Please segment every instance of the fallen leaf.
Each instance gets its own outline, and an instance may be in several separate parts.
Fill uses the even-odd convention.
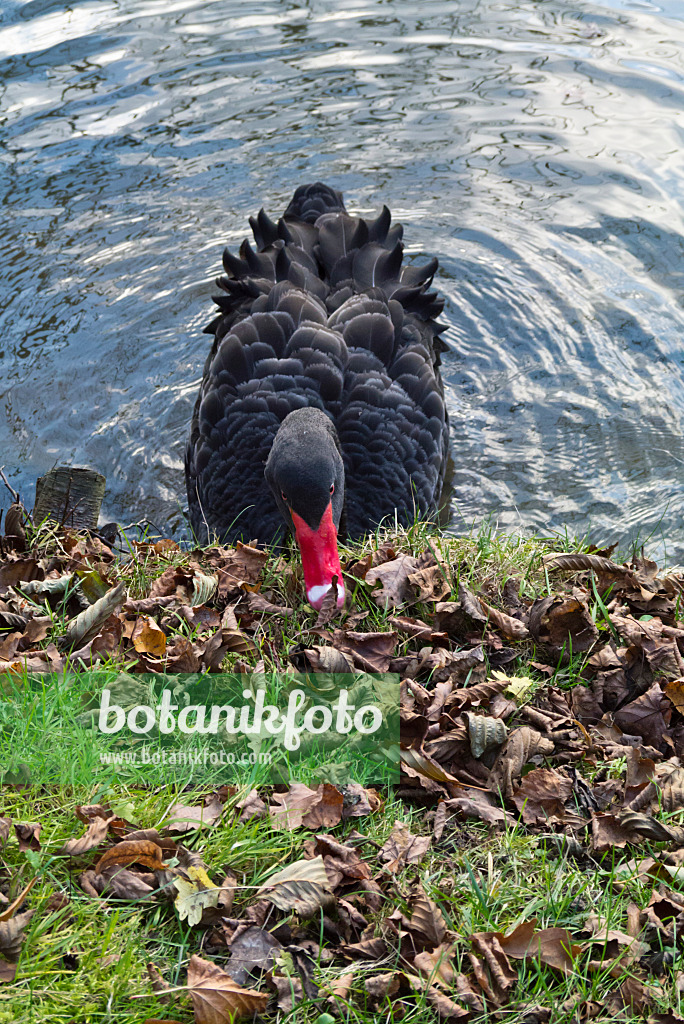
[[[150,655],[154,657],[162,657],[166,650],[166,635],[153,619],[146,617],[140,617],[136,623],[132,635],[133,646],[137,652]]]
[[[420,837],[411,833],[406,822],[396,821],[393,827],[392,833],[379,852],[378,857],[385,865],[387,871],[394,874],[409,864],[418,863],[422,861],[431,845],[431,836]]]
[[[282,944],[269,932],[256,927],[251,927],[243,931],[230,945],[230,960],[227,966],[227,972],[238,984],[245,985],[249,982],[249,973],[256,968],[262,971],[269,970],[273,967],[277,955],[282,948]]]
[[[179,876],[173,879],[173,884],[178,892],[174,902],[181,921],[186,920],[191,927],[197,925],[201,922],[205,910],[217,908],[223,890],[214,884],[208,876],[204,868],[194,865],[189,865],[185,870],[186,877]]]
[[[419,560],[412,556],[404,554],[394,559],[370,569],[366,572],[365,581],[373,586],[380,581],[381,587],[372,591],[373,600],[384,609],[399,606],[413,597],[408,577],[419,568]]]
[[[104,853],[95,866],[96,873],[101,874],[105,868],[115,865],[123,866],[135,863],[141,864],[154,870],[165,870],[166,866],[161,859],[162,850],[156,843],[145,840],[128,841],[124,840]]]
[[[330,903],[329,882],[322,856],[318,856],[311,860],[299,860],[271,876],[258,890],[257,895],[271,902],[280,909],[286,911],[293,910],[303,917],[312,917],[321,907]]]
[[[269,1000],[268,994],[244,988],[236,983],[228,974],[215,964],[193,954],[188,965],[187,987],[192,999],[196,1024],[226,1024],[245,1017],[251,1017],[265,1010]]]
[[[210,827],[218,821],[224,811],[224,804],[215,793],[208,796],[202,805],[192,805],[176,804],[168,811],[168,821],[163,824],[164,833],[182,834],[203,827]]]

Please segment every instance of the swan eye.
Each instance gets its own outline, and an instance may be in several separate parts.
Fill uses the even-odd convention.
[[[331,495],[334,494],[335,488],[334,482],[330,487],[330,493]]]
[[[287,502],[287,498],[285,492],[281,490],[281,497],[284,502]]]

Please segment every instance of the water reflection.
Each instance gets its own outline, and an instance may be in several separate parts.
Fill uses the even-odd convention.
[[[505,526],[590,528],[598,538],[657,533],[672,558],[684,559],[682,284],[681,153],[684,29],[678,4],[531,2],[388,0],[287,2],[87,0],[70,5],[32,0],[4,5],[0,27],[0,112],[5,148],[0,155],[0,180],[6,217],[1,274],[2,464],[30,502],[35,479],[57,460],[87,461],[108,475],[108,515],[128,520],[143,515],[182,530],[182,444],[208,340],[202,334],[223,244],[238,242],[259,204],[277,214],[298,182],[323,177],[346,191],[352,206],[370,213],[385,201],[404,222],[410,253],[438,254],[452,349],[445,361],[455,458],[454,529],[492,512]]]

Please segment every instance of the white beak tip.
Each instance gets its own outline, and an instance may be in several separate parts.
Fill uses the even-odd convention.
[[[313,586],[307,590],[307,598],[312,607],[316,610],[320,610],[326,596],[331,589],[332,584],[321,584],[323,585]],[[338,582],[337,587],[337,603],[338,609],[343,609],[346,595],[344,585]]]

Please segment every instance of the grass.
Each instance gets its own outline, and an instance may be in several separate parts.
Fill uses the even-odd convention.
[[[179,992],[168,1005],[153,993],[144,966],[153,961],[169,984],[182,986],[189,957],[197,951],[225,966],[225,950],[206,951],[207,934],[180,920],[172,904],[91,899],[75,884],[80,868],[93,858],[69,858],[56,851],[84,830],[73,811],[77,804],[106,803],[140,828],[159,827],[176,799],[191,804],[221,779],[208,777],[191,791],[152,776],[145,786],[116,769],[98,771],[85,742],[79,747],[78,730],[60,728],[87,708],[87,677],[51,685],[21,679],[5,691],[0,713],[15,723],[13,750],[4,750],[2,768],[12,752],[20,769],[32,739],[47,731],[52,762],[64,769],[58,785],[4,786],[0,792],[0,816],[42,823],[41,850],[21,852],[13,835],[1,849],[0,892],[11,902],[33,878],[35,883],[23,907],[37,910],[28,926],[15,982],[0,984],[0,1022],[54,1021],[63,1024],[140,1024],[147,1020],[193,1021],[190,997]],[[391,876],[379,875],[388,900],[370,922],[379,931],[382,918],[394,909],[407,913],[410,890],[419,880],[457,935],[494,931],[506,934],[523,921],[537,918],[538,926],[580,929],[591,911],[611,928],[626,931],[630,904],[645,908],[659,882],[636,874],[623,850],[608,858],[576,861],[520,825],[496,833],[478,822],[453,820],[422,861]],[[553,593],[541,560],[550,550],[585,550],[588,542],[567,536],[546,539],[500,534],[491,523],[460,538],[441,536],[417,522],[405,530],[379,531],[364,542],[340,548],[342,565],[351,564],[384,543],[418,556],[428,549],[464,583],[500,607],[506,584],[512,579],[519,595],[531,598]],[[267,820],[240,822],[226,813],[220,826],[189,835],[216,882],[230,868],[241,884],[232,916],[239,917],[256,888],[273,871],[302,858],[308,830],[274,831]],[[569,975],[530,961],[514,961],[519,976],[502,1018],[511,1024],[528,1024],[537,1019],[566,1024],[582,1019],[582,1006],[590,1001],[602,1008],[618,980],[607,969],[586,970],[586,956]],[[290,619],[261,618],[254,632],[258,655],[229,655],[225,667],[262,658],[267,671],[280,671],[317,616],[301,599],[301,571],[296,567],[294,580],[273,558],[264,569],[263,590],[285,606],[296,599],[295,613]],[[333,828],[335,841],[361,842],[360,853],[381,872],[373,852],[387,840],[397,819],[407,822],[416,835],[432,833],[426,810],[408,805],[387,786],[381,811]],[[344,1019],[353,1024],[392,1019],[392,1000],[372,1008],[363,983],[380,969],[377,963],[330,961],[319,953],[316,975],[318,985],[332,984],[351,969],[354,975]],[[129,546],[129,553],[109,576],[126,582],[131,598],[144,597],[154,579],[189,556],[180,550],[163,554]],[[678,977],[684,966],[679,950],[663,950],[662,1011],[681,1012]],[[388,630],[390,615],[375,603],[360,578],[350,588],[357,609],[369,612],[357,628],[366,632]],[[328,1004],[305,1001],[277,1017],[284,1024],[330,1024]],[[30,599],[53,621],[44,645],[64,634],[67,599],[52,605],[38,597]],[[542,679],[529,664],[537,659],[534,643],[517,644],[518,658],[505,666],[508,675]],[[556,667],[551,683],[562,688],[576,685],[587,657],[572,655]],[[439,1021],[421,993],[403,1007],[405,1024]],[[595,591],[592,614],[599,629],[610,629],[604,596]],[[242,790],[266,781],[256,766],[238,779]],[[470,971],[466,944],[459,944],[457,969]],[[615,1016],[606,1008],[598,1014],[602,1021],[639,1019],[639,1014]],[[121,660],[102,665],[113,679],[128,666]],[[39,547],[62,541],[39,531],[33,542]],[[433,606],[417,606],[409,613],[419,618],[432,616]],[[485,1014],[472,1014],[472,1024],[493,1020],[491,1006]],[[192,640],[197,631],[183,623],[176,631]],[[550,1008],[550,1017],[534,1017],[534,1006]],[[317,764],[312,761],[304,775],[315,779]],[[675,879],[670,887],[682,891],[682,881]],[[682,824],[681,813],[669,821]]]

